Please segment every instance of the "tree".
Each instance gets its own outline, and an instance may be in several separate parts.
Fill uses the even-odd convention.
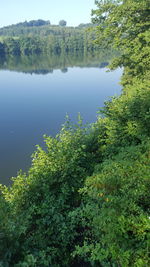
[[[68,23],[64,20],[60,20],[59,22],[59,26],[66,26],[67,24]]]
[[[149,30],[150,26],[150,7],[149,0],[111,0],[107,0],[103,1],[101,0],[96,2],[98,9],[92,11],[93,19],[94,23],[98,24],[97,28],[97,42],[106,46],[110,44],[121,51],[121,55],[118,59],[114,61],[113,67],[123,66],[126,67],[126,72],[132,76],[142,75],[146,71],[150,69],[150,55],[148,47],[149,46],[150,36]]]
[[[123,94],[117,98],[114,98],[106,104],[103,110],[106,118],[99,118],[98,123],[100,123],[99,134],[99,150],[102,154],[103,158],[103,163],[97,164],[93,175],[87,178],[84,186],[80,191],[83,197],[82,204],[76,216],[81,223],[83,227],[76,250],[74,256],[83,258],[93,266],[110,266],[121,267],[150,266],[148,251],[149,247],[149,233],[150,228],[149,219],[149,190],[150,186],[149,163],[148,155],[150,150],[149,136],[150,112],[150,51],[149,47],[150,39],[150,6],[148,0],[102,0],[96,2],[98,9],[93,12],[93,21],[99,25],[96,27],[97,39],[97,44],[112,45],[121,51],[121,55],[115,61],[112,67],[123,66],[125,74],[124,79],[125,84]],[[103,135],[101,134],[102,129],[103,124]]]
[[[4,55],[5,53],[5,46],[1,41],[0,43],[0,55]]]

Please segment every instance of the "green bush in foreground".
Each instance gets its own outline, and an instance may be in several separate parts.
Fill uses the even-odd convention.
[[[150,230],[150,194],[150,140],[146,143],[135,147],[134,146],[124,149],[115,157],[111,160],[107,160],[102,164],[96,166],[94,174],[87,179],[84,188],[80,190],[84,200],[81,207],[77,213],[77,217],[80,217],[82,226],[86,229],[84,234],[83,243],[77,246],[74,255],[79,256],[91,263],[91,266],[121,266],[125,267],[130,266],[149,266]]]
[[[150,80],[146,79],[144,82],[139,79],[134,79],[134,85],[129,85],[125,88],[123,94],[117,98],[114,98],[110,101],[105,103],[105,106],[102,111],[105,116],[103,122],[105,130],[105,138],[103,148],[108,158],[109,157],[114,154],[119,152],[121,147],[124,147],[132,145],[136,145],[140,143],[148,137],[150,137]],[[102,141],[102,136],[100,132],[99,143],[100,145]],[[96,122],[101,124],[101,119]]]
[[[69,266],[71,260],[70,254],[74,246],[73,242],[77,235],[74,226],[70,212],[81,204],[81,197],[78,191],[82,186],[86,176],[91,174],[93,170],[94,154],[91,147],[91,141],[94,135],[94,130],[82,127],[81,122],[78,125],[72,128],[67,122],[66,126],[62,129],[60,134],[55,138],[45,137],[46,151],[39,147],[33,156],[33,161],[32,166],[29,171],[28,175],[20,174],[14,180],[12,187],[8,188],[6,187],[2,188],[3,195],[9,208],[9,217],[11,217],[11,221],[6,222],[6,225],[11,223],[10,232],[7,245],[4,250],[3,255],[1,255],[2,265],[7,262],[8,266],[22,266],[31,259],[32,263],[26,266]],[[13,249],[10,247],[11,243],[11,236],[13,236]],[[2,244],[6,238],[5,234],[2,238]],[[4,220],[2,213],[1,219]],[[0,230],[4,233],[3,229]]]

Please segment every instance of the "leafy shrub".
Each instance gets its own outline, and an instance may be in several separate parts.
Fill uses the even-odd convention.
[[[148,137],[150,137],[150,86],[149,79],[141,82],[138,78],[134,80],[134,85],[128,85],[124,90],[122,95],[118,98],[114,98],[110,101],[105,103],[106,105],[102,111],[105,116],[105,119],[101,119],[96,123],[102,124],[101,120],[105,126],[105,132],[104,149],[106,152],[107,156],[113,155],[114,153],[118,153],[121,147],[127,146],[140,143]],[[99,140],[101,143],[101,132]]]
[[[72,218],[70,212],[81,204],[81,198],[78,192],[79,188],[83,185],[85,178],[93,172],[93,153],[92,148],[90,148],[94,133],[93,129],[83,127],[81,121],[74,127],[67,123],[56,138],[49,137],[45,137],[46,151],[39,146],[34,154],[32,166],[29,171],[28,175],[20,173],[18,177],[14,178],[14,182],[11,188],[2,188],[3,194],[10,208],[10,212],[14,229],[12,235],[16,234],[16,239],[14,235],[14,249],[11,253],[11,257],[7,257],[8,263],[11,263],[11,266],[24,266],[32,257],[32,262],[38,262],[38,266],[68,266],[70,261],[70,253],[74,247],[74,240],[77,234],[75,230]],[[11,249],[8,241],[8,247],[4,249],[7,251]],[[15,245],[15,239],[19,242]]]
[[[84,188],[80,190],[83,196],[84,201],[82,207],[78,212],[76,216],[81,217],[82,226],[86,229],[82,243],[76,247],[75,255],[82,257],[91,263],[91,266],[143,266],[149,266],[149,254],[148,250],[150,245],[150,209],[149,205],[150,199],[149,193],[150,187],[150,140],[149,142],[136,147],[132,146],[123,150],[118,155],[111,160],[107,160],[102,164],[97,167],[93,175],[87,178]]]

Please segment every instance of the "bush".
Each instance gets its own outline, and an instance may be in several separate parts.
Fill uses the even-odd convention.
[[[10,235],[14,236],[14,249],[10,248],[11,241],[10,237],[6,248],[5,249],[7,255],[10,250],[11,255],[6,257],[8,264],[16,266],[25,266],[32,257],[32,266],[38,262],[38,266],[69,266],[71,263],[71,252],[74,248],[74,241],[77,235],[73,221],[71,211],[79,206],[81,201],[81,197],[78,191],[82,186],[87,175],[90,175],[93,171],[93,155],[92,148],[90,148],[94,133],[93,129],[83,127],[81,121],[74,128],[67,122],[59,134],[56,138],[49,137],[45,137],[46,151],[39,146],[34,154],[32,166],[29,171],[28,175],[20,173],[15,179],[11,188],[2,188],[3,194],[9,208],[9,218],[11,216],[11,224],[13,224],[13,230]],[[10,228],[10,220],[7,223]]]
[[[82,244],[77,246],[74,255],[81,257],[87,261],[90,262],[91,266],[117,266],[149,266],[149,254],[148,249],[150,245],[149,241],[150,239],[150,211],[149,206],[150,198],[149,194],[150,186],[150,140],[149,142],[135,147],[134,146],[124,149],[115,157],[111,160],[107,160],[102,164],[97,167],[93,175],[87,179],[84,188],[80,190],[84,199],[82,207],[78,212],[76,216],[80,218],[82,226],[86,230],[84,233],[84,239],[82,235]]]
[[[148,137],[150,137],[150,86],[149,79],[142,81],[138,79],[134,79],[134,85],[128,85],[124,90],[122,95],[118,98],[114,98],[110,101],[105,103],[106,104],[102,112],[105,116],[105,119],[102,119],[104,123],[105,127],[105,149],[106,155],[109,156],[119,152],[121,147],[125,147],[131,145],[135,145],[140,143]],[[101,133],[99,139],[101,143]],[[102,124],[101,123],[101,118],[98,123]]]

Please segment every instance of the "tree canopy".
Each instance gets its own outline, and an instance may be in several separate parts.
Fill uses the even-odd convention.
[[[60,20],[59,22],[59,26],[66,26],[67,24],[68,23],[64,20]]]
[[[150,69],[150,52],[148,44],[150,37],[150,4],[149,0],[114,0],[112,1],[108,0],[102,1],[95,1],[97,5],[98,9],[92,11],[93,18],[93,22],[98,23],[97,30],[97,42],[102,43],[106,46],[109,44],[113,45],[117,49],[121,50],[122,54],[119,58],[114,61],[111,68],[118,67],[126,67],[126,72],[132,76],[142,75]]]

